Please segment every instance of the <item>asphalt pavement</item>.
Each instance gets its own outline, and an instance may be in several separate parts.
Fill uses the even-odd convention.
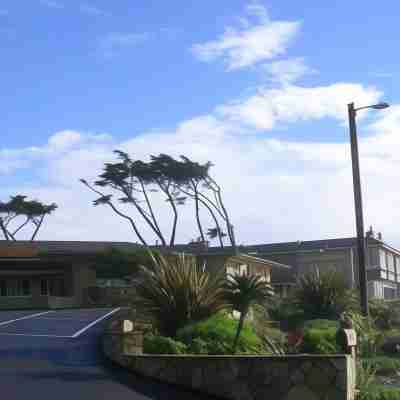
[[[12,400],[38,399],[45,400],[83,400],[100,399],[123,400],[172,399],[183,400],[211,400],[211,397],[138,376],[112,363],[103,357],[100,344],[101,334],[107,321],[120,311],[114,309],[88,309],[84,310],[65,310],[51,311],[47,310],[27,311],[0,311],[0,392],[2,397]]]

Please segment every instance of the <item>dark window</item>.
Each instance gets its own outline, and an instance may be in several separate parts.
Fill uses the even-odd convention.
[[[29,296],[31,294],[30,285],[30,281],[28,280],[23,280],[22,283],[22,294],[25,296]]]
[[[41,295],[45,295],[44,296],[48,295],[48,280],[44,279],[42,279],[41,282]]]
[[[7,282],[4,280],[0,280],[0,296],[7,296]]]

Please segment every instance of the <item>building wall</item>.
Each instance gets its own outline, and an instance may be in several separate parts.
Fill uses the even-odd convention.
[[[311,251],[302,251],[283,253],[264,253],[258,256],[292,266],[292,270],[290,272],[292,281],[306,273],[312,271],[318,266],[321,270],[334,269],[344,274],[348,286],[356,289],[359,285],[358,256],[357,249],[352,247],[337,249],[323,249]],[[369,242],[367,245],[367,280],[374,283],[369,283],[368,293],[370,297],[381,298],[387,298],[392,295],[394,289],[399,292],[398,288],[400,281],[400,256],[394,251],[386,247],[375,242]],[[272,283],[287,282],[287,278],[282,276],[272,274]]]
[[[285,253],[263,253],[261,256],[266,259],[268,259],[288,265],[292,267],[289,271],[284,270],[284,277],[281,273],[275,274],[272,271],[272,283],[274,284],[282,282],[287,283],[291,281],[295,282],[297,278],[318,268],[322,271],[330,269],[343,273],[347,282],[349,287],[354,287],[354,266],[352,260],[352,252],[350,248],[344,249],[323,249],[314,251]]]
[[[79,264],[77,263],[72,266],[72,276],[73,292],[72,296],[74,297],[77,304],[83,304],[84,300],[84,293],[87,289],[87,288],[96,286],[96,271],[85,264]]]
[[[27,265],[26,267],[21,264],[14,266],[9,265],[5,268],[0,268],[0,279],[6,280],[7,287],[10,280],[30,280],[30,294],[14,296],[9,295],[7,290],[7,296],[0,295],[0,309],[53,308],[79,306],[83,304],[83,299],[82,294],[83,290],[90,286],[95,286],[96,280],[95,271],[91,269],[85,264],[65,265],[58,264],[56,268],[50,262],[46,261],[46,263],[39,264],[35,267]],[[55,289],[46,295],[42,294],[41,286],[44,279],[49,280],[56,280],[52,286]]]

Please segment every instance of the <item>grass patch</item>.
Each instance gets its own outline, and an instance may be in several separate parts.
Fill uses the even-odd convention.
[[[371,366],[375,369],[377,373],[385,373],[395,372],[396,370],[400,370],[400,357],[396,356],[382,355],[378,355],[370,358],[363,358],[362,361],[365,365]]]
[[[209,318],[199,322],[190,324],[180,329],[177,333],[176,338],[190,347],[194,343],[201,344],[204,353],[213,354],[230,354],[236,332],[238,321],[229,317],[221,312]],[[260,339],[251,325],[246,322],[238,340],[238,353],[258,353],[263,352],[264,348]]]
[[[394,388],[388,388],[383,385],[375,384],[369,388],[368,392],[361,392],[358,398],[360,400],[400,400],[400,389]]]
[[[340,325],[338,321],[334,320],[322,319],[315,319],[313,320],[309,320],[304,322],[303,327],[305,329],[315,329],[319,330],[330,329],[339,329]]]

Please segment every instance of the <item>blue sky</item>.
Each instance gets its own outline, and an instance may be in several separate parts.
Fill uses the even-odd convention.
[[[71,226],[55,236],[60,239],[135,240],[111,214],[106,223],[116,227],[113,234],[98,222],[99,211],[89,209],[90,197],[76,182],[82,175],[94,177],[115,147],[123,147],[144,157],[169,147],[172,153],[180,151],[217,164],[216,173],[225,183],[232,213],[237,216],[238,234],[243,242],[263,242],[353,235],[354,230],[345,105],[353,100],[361,104],[384,100],[394,106],[385,112],[360,115],[360,130],[365,187],[366,223],[374,224],[400,245],[400,238],[392,224],[398,195],[393,186],[393,170],[398,167],[396,131],[400,112],[398,108],[399,58],[396,53],[399,25],[397,19],[399,5],[394,1],[379,3],[349,2],[237,1],[147,1],[15,0],[3,0],[0,7],[0,36],[2,44],[0,97],[2,141],[0,149],[2,187],[0,194],[6,197],[17,191],[45,199],[55,199],[64,206],[65,215],[55,217],[44,231],[42,238],[49,238],[69,221]],[[68,215],[86,214],[91,228],[74,225]],[[261,190],[264,195],[244,211],[238,205]],[[182,223],[180,240],[192,238],[193,232]],[[381,190],[391,193],[382,204]]]

